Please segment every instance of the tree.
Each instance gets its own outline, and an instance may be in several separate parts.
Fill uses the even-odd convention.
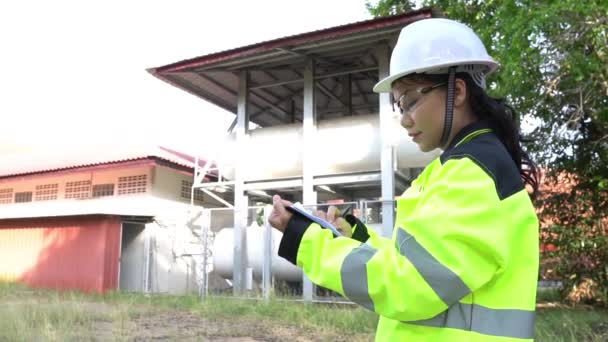
[[[377,4],[373,5],[369,0],[366,0],[366,7],[369,12],[375,17],[393,15],[400,13],[406,12],[414,9],[415,5],[414,1],[410,1],[404,0],[400,1],[390,0],[379,0]]]
[[[506,97],[520,113],[520,118],[528,127],[526,146],[540,165],[546,170],[544,182],[548,188],[561,187],[561,191],[547,191],[536,200],[537,206],[543,208],[540,217],[543,224],[543,238],[558,245],[558,249],[552,253],[566,262],[557,272],[566,283],[564,295],[590,279],[598,286],[598,298],[608,303],[608,220],[608,7],[603,0],[578,1],[574,0],[551,1],[513,0],[424,0],[421,4],[439,9],[448,17],[469,24],[481,38],[489,51],[501,64],[501,71],[488,79],[489,91],[493,96]],[[374,6],[368,2],[366,6],[372,15],[381,16],[398,13],[413,8],[411,1],[395,0],[382,0]],[[568,187],[562,187],[564,179],[568,179]]]

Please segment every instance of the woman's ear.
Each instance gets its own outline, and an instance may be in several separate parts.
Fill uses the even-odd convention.
[[[462,107],[466,105],[467,91],[466,82],[460,78],[456,78],[455,80],[454,95],[454,106],[457,107]]]

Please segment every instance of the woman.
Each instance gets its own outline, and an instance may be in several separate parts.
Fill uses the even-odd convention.
[[[465,25],[446,19],[428,19],[413,23],[403,29],[391,56],[390,75],[375,86],[375,92],[391,92],[402,115],[401,124],[422,151],[443,150],[441,156],[429,164],[397,202],[396,222],[392,239],[382,238],[351,215],[342,220],[336,208],[329,208],[326,218],[350,233],[351,237],[334,237],[331,232],[300,216],[292,216],[286,207],[289,203],[275,196],[271,224],[284,233],[278,254],[302,268],[313,282],[336,291],[381,316],[375,339],[383,341],[520,341],[533,339],[535,301],[538,266],[538,222],[526,186],[536,192],[538,185],[538,169],[521,147],[513,111],[503,101],[489,97],[485,91],[485,77],[499,66],[487,53],[479,38]]]

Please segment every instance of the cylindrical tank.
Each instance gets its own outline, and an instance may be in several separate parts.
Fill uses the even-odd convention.
[[[314,161],[314,175],[325,175],[372,171],[380,170],[381,143],[379,125],[379,115],[369,115],[346,117],[321,121],[318,126],[313,142],[317,160]],[[241,146],[236,146],[233,135],[228,138],[218,161],[220,165],[234,166],[224,168],[226,178],[232,179],[236,157],[248,167],[242,169],[245,181],[297,177],[302,176],[302,124],[290,124],[256,129],[251,132]],[[438,155],[438,151],[426,153],[421,152],[408,136],[395,117],[388,131],[382,132],[396,148],[397,167],[401,169],[423,167]]]
[[[233,275],[233,245],[234,238],[233,228],[224,228],[216,234],[214,241],[212,251],[214,270],[218,275],[227,279],[231,279]],[[246,229],[247,267],[253,268],[253,278],[258,280],[262,279],[264,256],[264,228],[259,227],[254,225]],[[272,273],[275,278],[294,282],[302,280],[302,271],[284,259],[278,256],[278,248],[282,237],[282,233],[272,228]]]

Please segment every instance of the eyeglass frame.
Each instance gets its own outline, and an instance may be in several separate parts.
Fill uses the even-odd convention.
[[[421,87],[411,90],[406,91],[401,95],[397,101],[392,101],[393,110],[394,112],[394,106],[397,102],[397,106],[401,115],[404,115],[405,113],[409,113],[414,109],[418,102],[423,96],[440,87],[447,85],[447,82],[440,82],[433,85],[425,87]],[[409,93],[413,91],[421,95],[413,103],[409,109],[404,109],[401,104],[402,99]]]

